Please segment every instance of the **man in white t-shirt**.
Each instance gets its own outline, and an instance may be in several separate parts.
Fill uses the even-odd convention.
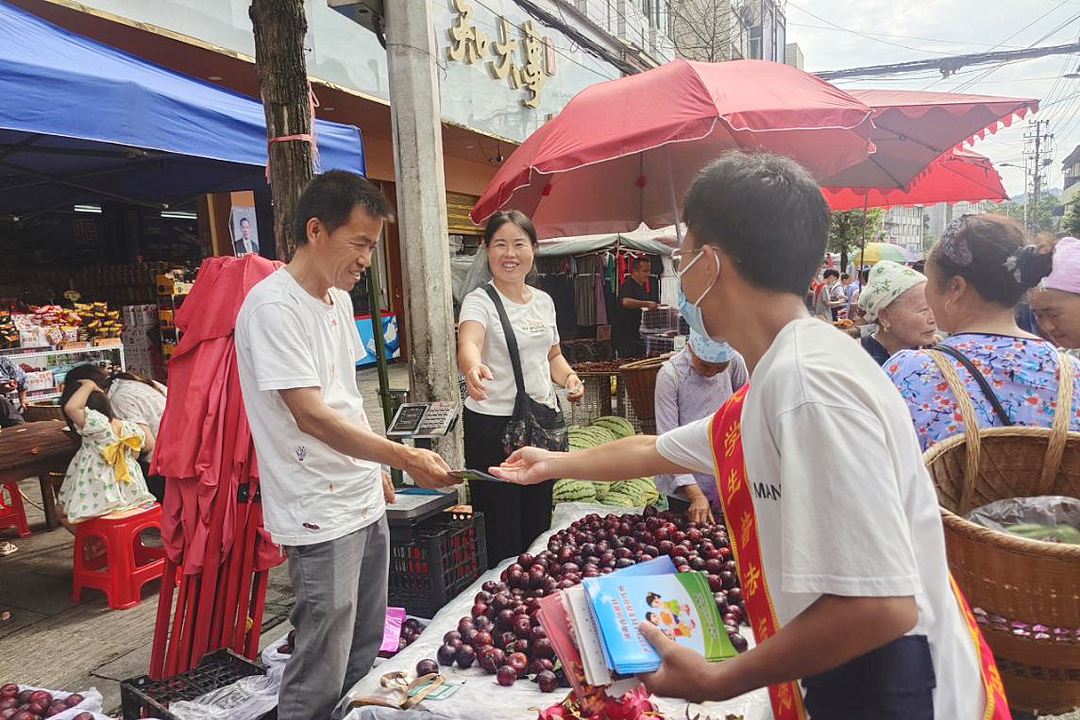
[[[642,678],[654,694],[697,700],[723,700],[763,686],[800,681],[806,709],[814,720],[975,720],[983,717],[985,695],[974,641],[950,586],[939,510],[906,406],[876,365],[854,341],[808,314],[802,296],[825,249],[829,213],[814,179],[793,161],[771,154],[727,153],[700,173],[685,198],[686,237],[675,259],[686,301],[681,310],[692,328],[715,339],[724,338],[743,355],[751,376],[741,415],[741,440],[760,548],[761,567],[779,629],[765,642],[732,660],[711,664],[644,624],[640,630],[664,658],[660,670]],[[510,481],[528,483],[552,476],[610,480],[646,473],[713,472],[717,449],[710,434],[710,417],[656,437],[638,436],[582,452],[559,454],[530,448],[519,451],[493,472]]]
[[[326,720],[346,691],[369,671],[383,639],[389,557],[385,502],[394,495],[380,465],[402,468],[422,488],[454,485],[447,464],[436,453],[391,442],[371,431],[356,382],[355,362],[365,354],[358,333],[348,292],[368,268],[385,220],[392,218],[389,202],[375,186],[357,174],[332,170],[314,179],[302,194],[295,212],[296,251],[291,261],[251,288],[238,315],[235,332],[238,367],[245,407],[257,453],[265,525],[275,541],[285,547],[296,603],[290,619],[297,632],[294,650],[283,675],[278,711],[280,720]]]

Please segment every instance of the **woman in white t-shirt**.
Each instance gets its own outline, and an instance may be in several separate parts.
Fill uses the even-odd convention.
[[[524,282],[531,269],[538,242],[534,226],[526,215],[514,210],[496,212],[488,221],[483,238],[493,285],[510,321],[518,347],[526,393],[536,402],[558,409],[553,382],[568,389],[571,402],[582,398],[584,386],[561,353],[554,304],[549,294]],[[458,330],[458,366],[465,378],[468,394],[463,415],[466,466],[483,471],[506,460],[502,437],[514,411],[517,389],[504,331],[495,305],[484,286],[469,293],[462,302]],[[553,480],[527,487],[480,481],[469,484],[473,506],[484,514],[489,565],[493,567],[502,559],[522,553],[538,535],[550,528]]]
[[[150,428],[156,438],[159,430],[167,399],[167,390],[166,386],[131,372],[123,371],[110,376],[102,387],[106,390],[110,403],[118,418],[142,424]],[[160,504],[164,498],[164,479],[157,475],[150,475],[149,469],[153,456],[153,448],[148,452],[143,454],[139,459],[149,489]]]

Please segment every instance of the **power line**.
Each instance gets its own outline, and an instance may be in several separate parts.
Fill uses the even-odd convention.
[[[995,48],[1003,46],[1007,42],[1022,32],[1041,20],[1054,12],[1065,4],[1069,0],[1064,0],[1046,12],[1039,16],[1011,34],[995,46]],[[928,89],[945,78],[940,78],[923,89]],[[1034,43],[1027,46],[1030,48]],[[948,76],[943,73],[943,75]]]
[[[877,75],[889,75],[937,69],[947,76],[951,75],[962,67],[993,62],[1011,62],[1054,55],[1080,53],[1080,42],[1070,44],[1002,51],[954,55],[941,58],[853,68],[815,73],[820,78],[830,80],[848,77],[865,77]]]
[[[916,40],[941,44],[949,44],[967,46],[982,46],[995,48],[1004,46],[1001,43],[997,44],[986,42],[968,41],[950,40],[917,36],[883,33],[873,33],[879,37]],[[855,32],[846,28],[837,26],[832,27],[805,23],[791,22],[790,21],[785,24],[790,27],[792,26],[809,28],[830,31]],[[1006,46],[1016,49],[1019,49],[1025,46]]]
[[[793,2],[788,0],[788,5],[818,20],[843,31],[877,42],[887,45],[898,47],[916,52],[927,52],[935,54],[948,55],[948,53],[924,48],[916,48],[882,39],[863,32],[844,27],[811,12]]]
[[[1078,12],[1052,30],[1033,42],[1029,47],[1032,47],[1045,40],[1049,37],[1080,18],[1080,12]],[[989,75],[1002,67],[1005,63],[1002,63],[993,68],[988,69],[983,75],[968,81],[953,91],[957,92],[961,92],[972,86]],[[1056,7],[1059,7],[1064,4],[1064,1]]]

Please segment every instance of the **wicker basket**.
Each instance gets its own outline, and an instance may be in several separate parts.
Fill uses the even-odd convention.
[[[57,419],[62,420],[64,419],[63,411],[59,404],[44,402],[36,403],[32,402],[27,405],[23,412],[23,417],[26,422],[34,422]]]
[[[1080,628],[1080,546],[1035,541],[986,528],[960,517],[976,507],[1005,498],[1053,495],[1080,497],[1080,433],[1067,431],[1069,410],[1058,413],[1052,428],[1000,427],[978,430],[969,398],[961,388],[950,361],[934,357],[960,402],[966,434],[954,436],[930,448],[923,456],[941,503],[949,568],[970,604],[1013,621],[1067,628]],[[993,650],[1012,708],[1051,714],[1061,713],[1080,705],[1080,642],[1074,636],[1070,641],[1038,640],[983,626],[984,635]],[[1071,408],[1072,367],[1066,359],[1059,383],[1058,408]]]
[[[658,357],[637,361],[620,366],[619,372],[632,405],[636,417],[643,421],[655,418],[655,397],[656,378],[660,367],[673,353],[669,353]]]

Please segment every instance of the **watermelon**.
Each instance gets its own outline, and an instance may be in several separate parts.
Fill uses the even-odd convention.
[[[553,488],[553,503],[568,502],[572,501],[583,502],[594,502],[596,498],[595,490],[591,482],[571,479],[563,479],[557,481]]]
[[[618,439],[629,437],[635,434],[633,426],[629,421],[622,417],[614,416],[603,416],[598,418],[591,423],[591,427],[602,427],[608,430]]]

